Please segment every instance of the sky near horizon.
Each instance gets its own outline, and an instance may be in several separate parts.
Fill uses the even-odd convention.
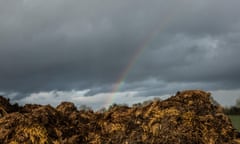
[[[79,0],[0,0],[0,94],[4,95],[21,104],[30,103],[50,104],[56,105],[62,101],[71,101],[78,105],[84,104],[96,108],[107,106],[113,103],[124,103],[131,104],[157,97],[165,98],[179,91],[187,89],[200,89],[212,92],[213,97],[221,104],[227,106],[235,104],[235,100],[240,97],[240,63],[239,59],[240,51],[240,0],[167,0]]]

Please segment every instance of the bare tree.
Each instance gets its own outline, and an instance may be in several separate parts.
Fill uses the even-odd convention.
[[[90,111],[92,110],[92,108],[88,106],[83,104],[84,105],[80,105],[79,110]]]

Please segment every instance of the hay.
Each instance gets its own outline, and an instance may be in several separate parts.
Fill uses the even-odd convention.
[[[32,105],[26,105],[23,107],[14,107],[1,97],[0,106],[3,115],[0,119],[0,143],[25,144],[67,144],[71,143],[76,144],[80,143],[99,144],[109,144],[113,143],[126,144],[154,144],[158,143],[165,144],[173,143],[180,144],[194,143],[203,144],[213,144],[217,143],[222,144],[235,144],[239,143],[239,133],[233,127],[228,117],[224,114],[222,109],[219,105],[215,105],[209,93],[198,90],[187,91],[179,92],[175,95],[164,101],[155,100],[150,103],[135,107],[119,106],[117,105],[102,113],[94,112],[90,110],[84,111],[78,111],[72,103],[66,102],[61,103],[56,109],[50,106]]]

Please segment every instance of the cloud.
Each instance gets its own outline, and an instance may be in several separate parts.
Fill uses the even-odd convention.
[[[88,96],[111,93],[114,85],[127,68],[134,56],[138,56],[125,75],[124,84],[119,88],[119,92],[137,91],[140,96],[162,95],[174,92],[179,89],[202,88],[209,90],[230,90],[239,89],[240,85],[239,80],[240,64],[237,60],[240,54],[240,30],[239,1],[232,0],[228,1],[222,0],[203,1],[189,0],[180,1],[176,0],[165,1],[161,0],[151,0],[115,1],[105,0],[101,1],[95,0],[89,1],[85,0],[79,1],[71,0],[67,1],[61,0],[48,1],[44,0],[38,1],[20,0],[16,1],[0,1],[0,8],[0,80],[0,91],[7,93],[17,93],[16,99],[23,99],[28,95],[47,93],[54,91],[82,91],[88,89],[83,95]]]
[[[51,91],[45,92],[33,93],[19,100],[12,101],[12,103],[18,102],[21,105],[28,103],[36,103],[44,105],[50,104],[55,107],[64,101],[73,102],[78,109],[81,105],[86,105],[90,106],[93,110],[98,110],[104,107],[108,107],[109,106],[113,103],[124,104],[131,106],[132,104],[141,103],[145,101],[151,100],[155,98],[159,98],[163,100],[170,97],[171,96],[176,94],[173,92],[159,96],[159,92],[163,93],[164,89],[161,89],[156,93],[151,96],[145,97],[140,95],[138,91],[128,91],[115,93],[114,95],[110,93],[103,93],[94,95],[90,97],[87,97],[83,95],[89,91],[89,90],[78,91],[74,90],[70,91]],[[236,104],[236,100],[240,98],[240,89],[235,89],[237,90],[222,90],[210,91],[214,99],[219,103],[224,106],[232,106]],[[13,93],[10,95],[10,99],[17,95]],[[184,87],[183,84],[180,86]],[[151,90],[151,92],[155,92],[153,91]]]
[[[86,105],[86,104],[95,110],[99,110],[101,108],[110,106],[113,103],[127,104],[130,105],[147,100],[148,100],[154,97],[142,97],[137,96],[137,92],[132,91],[124,92],[119,92],[114,95],[114,99],[112,98],[112,94],[108,93],[97,94],[91,97],[87,97],[83,95],[89,91],[90,90],[86,90],[80,91],[73,90],[71,91],[51,91],[45,92],[33,93],[19,100],[13,102],[17,102],[22,105],[28,103],[36,103],[44,105],[50,104],[55,107],[64,101],[73,102],[78,109],[81,105]]]

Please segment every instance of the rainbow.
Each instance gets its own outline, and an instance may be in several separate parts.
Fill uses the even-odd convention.
[[[112,103],[116,95],[116,94],[120,89],[124,83],[129,73],[134,66],[134,65],[138,59],[145,50],[146,49],[148,48],[149,41],[151,41],[152,37],[155,36],[156,31],[154,31],[149,34],[148,35],[148,36],[142,43],[134,52],[131,58],[125,68],[121,73],[117,79],[110,93],[110,94],[106,100],[105,106],[107,107],[108,106]]]
[[[116,97],[116,93],[120,91],[120,89],[124,83],[127,78],[128,75],[131,70],[134,66],[138,59],[144,51],[148,48],[149,48],[149,44],[161,33],[164,28],[166,28],[167,24],[170,24],[168,23],[172,22],[173,18],[177,18],[176,17],[178,13],[179,12],[172,12],[169,17],[166,18],[161,25],[158,25],[157,28],[154,29],[148,33],[145,39],[134,52],[129,60],[129,61],[124,69],[120,74],[115,83],[112,89],[111,90],[110,94],[107,96],[105,104],[105,107],[107,107],[114,102],[114,98]]]
[[[150,36],[146,39],[145,39],[141,46],[135,50],[130,60],[129,61],[129,62],[125,68],[117,79],[116,83],[115,81],[116,84],[112,89],[111,93],[116,93],[118,90],[119,92],[119,90],[124,83],[124,82],[128,75],[130,71],[134,66],[134,64],[135,64],[137,60],[144,51],[147,47],[148,49],[147,45],[150,40],[151,37]]]

